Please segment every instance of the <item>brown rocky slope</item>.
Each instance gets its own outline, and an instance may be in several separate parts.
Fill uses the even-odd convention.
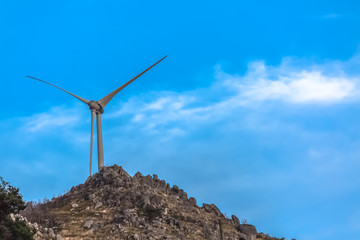
[[[218,239],[259,240],[264,239],[277,240],[262,233],[257,233],[256,228],[252,225],[240,223],[237,217],[233,215],[230,219],[224,216],[214,204],[205,204],[201,207],[198,206],[195,199],[187,196],[185,192],[175,185],[171,187],[164,180],[160,180],[156,175],[150,176],[144,176],[138,172],[132,177],[119,166],[114,165],[110,167],[103,167],[100,172],[88,178],[85,183],[72,188],[69,192],[48,202],[35,205],[30,204],[22,214],[32,222],[36,222],[46,230],[35,235],[35,239],[140,239],[144,240],[159,239]],[[45,234],[50,231],[56,234]]]

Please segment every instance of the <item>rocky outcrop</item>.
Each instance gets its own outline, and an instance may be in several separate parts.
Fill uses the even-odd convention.
[[[240,224],[237,228],[239,231],[247,235],[257,235],[257,231],[255,227],[255,226],[247,224]]]
[[[220,217],[224,217],[220,210],[217,208],[215,204],[207,204],[203,203],[203,207],[205,210],[206,211],[210,213],[214,213],[216,216]]]
[[[17,219],[26,223],[27,226],[34,231],[34,240],[63,240],[62,236],[59,234],[55,234],[54,229],[52,228],[46,228],[36,223],[32,223],[27,220],[27,218],[19,214],[10,214],[11,219],[14,221]]]
[[[132,177],[118,165],[102,168],[100,172],[88,178],[85,183],[72,188],[69,192],[44,204],[40,205],[38,209],[44,209],[51,212],[52,220],[56,229],[51,237],[59,233],[65,239],[195,239],[239,239],[250,240],[260,236],[253,225],[240,223],[237,217],[233,215],[232,219],[226,218],[214,204],[204,204],[201,208],[197,204],[196,199],[187,195],[185,191],[175,185],[171,187],[169,183],[159,179],[157,175],[145,176],[138,172]],[[46,234],[50,234],[48,229]]]

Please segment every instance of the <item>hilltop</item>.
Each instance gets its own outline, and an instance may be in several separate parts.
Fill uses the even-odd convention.
[[[277,240],[262,233],[258,233],[254,225],[247,224],[241,224],[238,218],[233,215],[229,219],[213,204],[202,204],[202,207],[198,206],[195,198],[189,197],[186,192],[175,185],[171,187],[165,180],[160,180],[157,175],[145,176],[138,172],[132,177],[118,165],[104,167],[97,173],[89,177],[85,183],[74,187],[68,193],[41,204],[29,204],[21,214],[26,217],[36,230],[35,239],[125,239],[136,239],[140,240],[151,239],[200,239]]]

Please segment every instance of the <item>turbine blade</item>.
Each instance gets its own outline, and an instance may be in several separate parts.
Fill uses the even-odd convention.
[[[91,113],[91,134],[90,149],[90,177],[91,175],[92,162],[92,158],[93,142],[93,133],[94,125],[95,111],[92,110]]]
[[[158,61],[136,76],[121,86],[115,90],[98,101],[99,104],[104,108],[115,95],[128,85],[138,78],[146,72],[156,65],[168,56],[165,56]]]
[[[70,92],[63,89],[52,84],[37,78],[30,76],[25,76],[39,81],[40,81],[55,87],[73,96],[83,102],[87,104],[90,102],[89,100],[82,98],[74,94],[70,93]]]

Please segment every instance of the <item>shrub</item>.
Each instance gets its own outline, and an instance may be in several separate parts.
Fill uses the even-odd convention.
[[[19,188],[13,187],[9,183],[4,181],[2,177],[0,177],[0,239],[10,239],[25,240],[29,240],[33,239],[34,231],[27,226],[25,222],[18,219],[14,221],[9,217],[10,213],[18,213],[25,208],[25,203],[22,198],[22,196],[19,192]]]
[[[19,213],[19,211],[24,209],[25,207],[25,203],[22,198],[21,194],[19,192],[19,188],[14,187],[9,184],[9,183],[4,181],[2,177],[0,177],[0,220],[6,216],[11,213]]]
[[[18,219],[17,218],[14,222],[10,217],[11,216],[6,216],[0,223],[0,239],[6,239],[27,240],[33,240],[34,230],[30,229],[26,224],[27,223]]]

